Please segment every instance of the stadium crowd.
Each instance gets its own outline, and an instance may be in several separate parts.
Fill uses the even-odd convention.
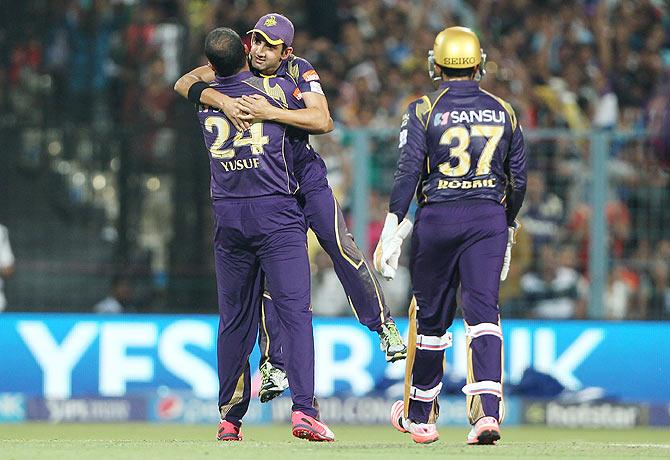
[[[587,317],[589,194],[589,142],[571,134],[586,130],[663,131],[670,91],[662,82],[670,77],[670,7],[661,0],[356,0],[246,0],[224,1],[188,0],[63,0],[20,2],[0,22],[0,127],[7,133],[20,126],[23,132],[16,162],[24,169],[52,168],[69,177],[67,200],[102,208],[109,223],[129,213],[130,245],[149,254],[147,263],[159,288],[174,267],[177,232],[175,224],[180,155],[189,155],[200,145],[191,112],[179,119],[185,105],[171,89],[180,74],[203,62],[202,46],[205,33],[218,25],[228,25],[243,34],[265,13],[278,10],[292,19],[296,27],[294,53],[309,60],[318,71],[337,127],[332,134],[312,138],[330,168],[329,179],[345,210],[349,205],[355,147],[348,129],[363,127],[373,129],[369,246],[379,237],[396,159],[396,130],[407,103],[431,90],[425,57],[438,30],[456,23],[476,29],[489,59],[482,87],[511,102],[526,133],[545,128],[564,129],[558,138],[540,133],[527,139],[530,162],[528,192],[521,218],[523,227],[507,282],[502,286],[501,305],[506,315],[543,318]],[[670,185],[670,178],[648,138],[613,141],[608,164],[609,195],[606,206],[610,268],[604,303],[608,319],[670,319]],[[349,308],[326,257],[313,250],[314,310],[323,314],[349,314]],[[119,207],[119,164],[113,152],[99,145],[120,135],[129,154],[128,192],[139,198]],[[399,315],[406,310],[410,276],[401,270],[395,283],[384,283],[388,299]],[[208,254],[207,231],[199,231],[201,254],[195,254],[204,268],[212,265],[201,256]],[[179,138],[196,138],[184,154]],[[205,198],[190,205],[207,210]],[[46,144],[48,155],[34,147]]]

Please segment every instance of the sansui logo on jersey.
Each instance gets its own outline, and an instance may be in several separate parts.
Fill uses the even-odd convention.
[[[450,123],[455,124],[466,123],[471,124],[477,122],[505,123],[506,117],[505,112],[489,109],[482,110],[453,111],[441,113],[437,113],[434,118],[434,126],[446,125]]]

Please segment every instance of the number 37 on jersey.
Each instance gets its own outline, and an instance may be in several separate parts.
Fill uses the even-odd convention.
[[[491,171],[491,163],[497,147],[505,132],[505,125],[474,124],[469,127],[459,125],[450,127],[441,134],[439,141],[440,146],[448,146],[448,154],[446,158],[439,162],[437,167],[440,173],[446,176],[454,178],[462,177],[468,174],[474,166],[474,176],[488,176]],[[407,129],[401,129],[398,148],[402,149],[407,142],[408,133]],[[477,142],[475,146],[472,139],[482,139],[485,143]],[[407,125],[403,119],[403,128]],[[473,165],[473,156],[477,164]]]

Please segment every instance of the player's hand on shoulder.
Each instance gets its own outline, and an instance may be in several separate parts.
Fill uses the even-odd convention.
[[[253,119],[266,120],[271,120],[273,119],[275,107],[271,105],[269,101],[264,97],[260,95],[255,95],[247,96],[245,95],[238,99],[240,109],[247,115]]]
[[[238,104],[239,98],[229,98],[226,102],[221,104],[220,108],[233,125],[237,131],[244,131],[249,129],[253,117],[247,115]]]

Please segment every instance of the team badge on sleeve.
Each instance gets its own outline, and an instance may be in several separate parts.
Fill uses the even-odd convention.
[[[312,69],[303,73],[302,76],[305,81],[308,82],[318,81],[320,78],[316,70]]]
[[[301,100],[302,98],[302,93],[299,88],[296,87],[293,93],[293,95],[297,100]]]

